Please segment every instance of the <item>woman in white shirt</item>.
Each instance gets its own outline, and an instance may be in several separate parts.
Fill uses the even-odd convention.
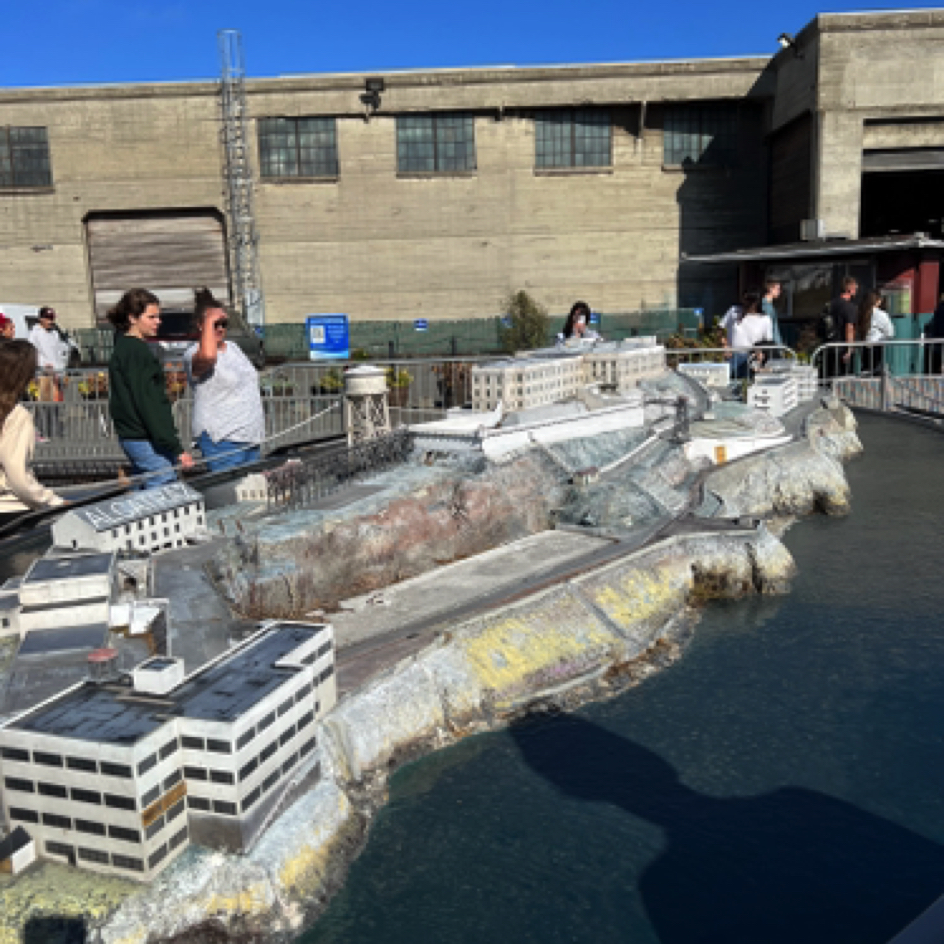
[[[62,505],[64,500],[36,480],[29,468],[36,438],[36,434],[31,414],[17,401],[35,374],[37,366],[37,351],[27,340],[5,340],[0,343],[0,526],[15,519],[27,511]]]
[[[762,364],[764,358],[763,353],[752,350],[759,344],[772,344],[773,327],[770,317],[761,313],[761,300],[758,292],[747,291],[742,297],[742,305],[731,306],[719,324],[725,331],[723,346],[731,351],[731,376],[736,379],[747,378],[752,357]]]
[[[884,360],[883,343],[895,337],[895,330],[891,319],[881,306],[883,299],[879,293],[873,291],[866,294],[860,306],[859,325],[860,339],[875,345],[863,349],[862,373],[877,375],[881,373]]]

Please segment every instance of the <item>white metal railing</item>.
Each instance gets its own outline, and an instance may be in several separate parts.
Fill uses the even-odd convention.
[[[944,339],[919,339],[896,339],[880,342],[831,342],[820,345],[812,354],[810,361],[824,381],[829,381],[843,377],[855,377],[878,376],[884,369],[893,376],[941,375],[944,352]]]

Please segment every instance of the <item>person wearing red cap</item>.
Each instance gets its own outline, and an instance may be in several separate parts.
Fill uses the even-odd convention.
[[[15,338],[15,325],[12,319],[8,318],[3,312],[0,312],[0,340],[11,340]]]

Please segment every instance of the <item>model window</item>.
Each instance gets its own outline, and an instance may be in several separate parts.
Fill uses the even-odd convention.
[[[163,746],[160,750],[159,755],[161,760],[165,759],[169,756],[177,751],[178,747],[178,741],[176,737]]]
[[[164,791],[168,790],[182,779],[182,775],[179,770],[175,770],[164,780],[163,785]]]
[[[255,728],[250,728],[239,737],[236,742],[237,750],[240,750],[248,744],[255,736]]]
[[[239,770],[239,780],[242,781],[249,777],[254,772],[257,767],[258,763],[256,758],[253,758]]]
[[[96,791],[75,788],[71,788],[71,796],[74,801],[100,805],[102,802],[101,794]]]
[[[40,782],[38,785],[38,790],[41,795],[65,799],[69,795],[66,787],[56,784]]]
[[[42,813],[42,820],[43,824],[48,826],[65,829],[72,829],[72,822],[71,818],[49,813]]]
[[[258,725],[258,729],[260,732],[264,730],[268,727],[274,722],[276,717],[274,711],[261,719]]]
[[[293,707],[294,701],[291,697],[285,701],[278,706],[278,714],[280,717],[289,711]]]
[[[267,118],[258,120],[258,131],[261,174],[262,178],[303,178],[336,177],[338,173],[338,162],[335,118]]]
[[[136,805],[134,798],[119,796],[105,793],[105,805],[114,808],[135,811]]]
[[[535,167],[543,168],[609,167],[612,163],[611,113],[604,109],[562,109],[541,112],[535,119]]]
[[[665,108],[663,124],[663,160],[666,165],[731,165],[737,162],[738,112],[736,105],[676,105]]]
[[[295,765],[298,759],[299,754],[294,753],[282,764],[282,771],[283,775],[287,774]]]
[[[436,114],[398,116],[396,120],[397,155],[398,173],[411,173],[464,172],[477,170],[474,134],[474,115],[463,113],[442,113]]]
[[[241,804],[241,808],[244,813],[249,810],[259,797],[261,792],[259,787],[257,787],[247,795],[243,800]]]
[[[332,644],[330,640],[322,645],[319,649],[317,654],[318,658],[330,652],[332,648]]]
[[[171,849],[174,849],[187,839],[187,828],[186,826],[177,833],[171,838],[169,844]]]
[[[165,843],[148,858],[148,867],[152,869],[163,860],[167,853],[167,845]]]
[[[80,819],[75,819],[75,830],[94,835],[105,836],[105,827],[102,823]]]
[[[139,763],[137,768],[139,776],[142,776],[157,764],[157,755],[155,754],[150,755]]]
[[[109,854],[96,850],[80,847],[78,847],[78,858],[83,860],[105,864],[109,864]]]
[[[61,856],[67,858],[71,862],[74,856],[74,849],[72,846],[53,841],[47,841],[45,844],[46,849],[49,854]]]
[[[235,780],[234,774],[228,771],[210,770],[210,778],[211,782],[230,785],[234,784]]]
[[[184,769],[184,776],[189,780],[199,780],[206,781],[208,778],[208,773],[206,769],[196,767],[186,766]]]
[[[181,800],[169,810],[167,814],[167,823],[174,819],[184,811],[185,805],[183,800]]]
[[[146,838],[150,839],[160,831],[165,826],[165,819],[163,815],[149,825],[146,830]]]
[[[35,792],[34,784],[30,781],[17,778],[6,777],[4,780],[5,788],[9,790],[15,791],[32,793]]]
[[[273,741],[259,754],[259,763],[262,764],[274,754],[278,747],[277,743]]]
[[[300,753],[303,757],[310,752],[316,745],[316,738],[313,738],[303,744],[300,749]]]
[[[112,863],[114,867],[126,870],[141,872],[144,870],[143,860],[116,854],[112,854]]]
[[[283,746],[295,736],[296,730],[294,725],[292,725],[281,734],[279,741],[280,746]]]
[[[188,796],[188,808],[204,811],[208,811],[210,808],[210,801],[203,798],[192,796]]]
[[[133,775],[132,770],[130,766],[102,761],[100,764],[100,770],[103,775],[118,777],[126,779],[131,779]]]
[[[204,739],[196,737],[184,736],[182,738],[182,745],[184,749],[197,750],[201,751],[204,750]]]
[[[7,126],[0,129],[0,187],[8,188],[29,187],[52,187],[51,165],[47,131],[46,127],[19,127]]]
[[[231,745],[229,742],[212,739],[207,739],[206,746],[206,750],[209,752],[223,753],[228,754],[232,752]]]
[[[47,766],[62,767],[63,765],[63,761],[61,756],[57,755],[33,751],[33,759],[34,763]]]
[[[309,711],[300,717],[297,722],[299,730],[305,727],[309,724],[314,720],[314,716],[313,712]]]
[[[214,800],[212,804],[213,810],[216,813],[226,815],[236,815],[237,811],[236,805],[233,802],[219,801]]]
[[[10,807],[9,811],[11,819],[26,822],[39,823],[39,815],[36,811],[20,808]]]
[[[140,843],[141,840],[140,831],[117,826],[110,825],[108,828],[108,833],[111,838],[131,843]]]
[[[278,781],[280,777],[280,771],[277,767],[265,780],[262,785],[262,789],[264,792],[270,790]]]
[[[310,683],[306,683],[297,691],[295,695],[295,700],[297,704],[311,693],[312,687]]]
[[[319,679],[319,683],[322,683],[332,676],[334,673],[334,665],[329,666],[321,672]]]
[[[160,789],[160,785],[155,785],[143,795],[141,799],[142,807],[146,809],[159,798],[161,790]]]

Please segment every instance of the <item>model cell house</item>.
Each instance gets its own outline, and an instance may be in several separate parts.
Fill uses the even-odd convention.
[[[37,856],[147,882],[175,859],[191,842],[236,852],[247,851],[276,814],[294,775],[303,769],[316,744],[315,721],[336,703],[333,633],[331,625],[277,622],[265,625],[244,642],[184,679],[181,661],[158,655],[139,665],[130,676],[119,677],[108,668],[109,649],[92,655],[89,679],[0,726],[0,766],[3,814],[11,829],[23,828],[35,842]]]
[[[52,525],[53,543],[60,548],[153,553],[183,546],[189,539],[205,534],[206,518],[203,496],[183,483],[175,483],[160,488],[112,499],[69,511]]]
[[[748,390],[748,405],[756,409],[776,417],[782,416],[794,409],[798,404],[797,380],[790,374],[757,376],[754,383]]]

